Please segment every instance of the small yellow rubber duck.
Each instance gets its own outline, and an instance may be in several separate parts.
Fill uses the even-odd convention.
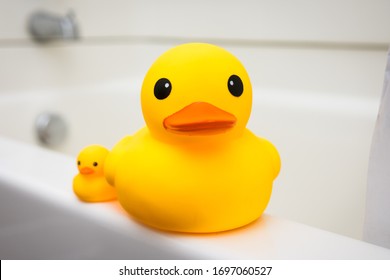
[[[168,51],[158,58],[146,74],[141,91],[141,103],[146,126],[135,134],[124,138],[114,147],[107,157],[104,171],[107,181],[117,189],[118,199],[125,210],[138,220],[150,226],[165,230],[184,232],[216,232],[228,230],[243,226],[257,219],[263,213],[270,199],[273,181],[278,175],[280,168],[280,160],[278,152],[270,142],[253,134],[245,128],[251,112],[252,100],[252,90],[249,76],[240,61],[227,51],[214,45],[199,43],[191,43],[178,46]]]
[[[103,169],[104,171],[104,163],[109,151],[105,147],[97,145],[92,145],[83,149],[78,155],[77,162],[79,173],[74,177],[73,184],[73,190],[79,199],[88,202],[98,202],[116,199],[116,191],[114,187],[109,184],[105,179]]]

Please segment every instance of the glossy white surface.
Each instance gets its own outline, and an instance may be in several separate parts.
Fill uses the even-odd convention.
[[[0,138],[0,259],[78,259],[82,258],[95,259],[161,259],[171,258],[210,259],[390,259],[390,250],[297,223],[281,219],[265,214],[257,221],[243,228],[219,234],[180,234],[156,231],[139,224],[126,214],[116,202],[87,204],[77,200],[71,189],[71,182],[76,170],[73,158],[36,147]]]
[[[387,218],[390,211],[390,205],[389,201],[390,195],[390,175],[389,171],[390,163],[390,51],[387,60],[387,65],[386,69],[384,86],[376,124],[371,146],[369,167],[368,170],[367,195],[364,231],[364,240],[385,247],[390,248],[390,219]]]

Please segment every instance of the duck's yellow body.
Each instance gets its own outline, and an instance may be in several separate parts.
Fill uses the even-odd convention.
[[[115,183],[119,200],[123,207],[137,219],[151,226],[166,230],[186,232],[214,232],[232,229],[248,224],[258,218],[264,210],[270,198],[273,179],[277,176],[279,158],[275,149],[268,141],[257,137],[247,130],[240,138],[227,142],[221,143],[217,142],[213,143],[198,142],[190,144],[169,144],[156,140],[146,128],[127,139],[128,148],[118,163],[115,179]]]
[[[105,176],[92,176],[81,174],[77,174],[74,178],[73,184],[73,188],[75,193],[79,199],[88,202],[98,202],[107,201],[111,200],[116,199],[116,193],[114,188],[108,184],[104,177]]]
[[[278,152],[270,142],[255,135],[245,128],[251,112],[252,90],[248,74],[238,59],[224,49],[209,44],[193,43],[179,46],[164,53],[151,67],[145,77],[141,92],[141,103],[146,126],[134,135],[123,138],[110,152],[105,161],[104,174],[108,182],[115,187],[119,201],[125,210],[138,220],[150,226],[165,230],[185,232],[215,232],[228,230],[243,226],[255,220],[263,213],[271,196],[273,180],[277,177],[280,169],[280,160]]]
[[[79,199],[88,202],[98,202],[116,199],[116,191],[106,180],[103,173],[105,160],[108,154],[108,150],[102,146],[96,145],[92,145],[87,147],[80,152],[77,160],[77,164],[79,172],[73,179],[73,191]]]

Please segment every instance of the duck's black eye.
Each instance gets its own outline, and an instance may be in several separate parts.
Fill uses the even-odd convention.
[[[233,96],[238,97],[242,95],[243,91],[244,90],[242,81],[239,76],[235,75],[231,75],[229,79],[228,80],[228,87],[229,91]]]
[[[79,161],[76,163],[79,165],[82,163]]]
[[[97,162],[94,162],[93,165],[94,166],[96,167],[98,164]]]
[[[172,88],[171,82],[168,79],[164,78],[160,78],[156,83],[154,87],[154,94],[157,99],[162,100],[168,97],[171,92]]]

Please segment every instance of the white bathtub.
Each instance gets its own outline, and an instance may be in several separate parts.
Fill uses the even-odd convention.
[[[275,184],[273,194],[266,213],[257,222],[242,229],[223,234],[203,235],[183,235],[158,232],[138,224],[125,214],[116,203],[86,204],[79,202],[74,196],[71,190],[72,177],[76,174],[75,157],[82,147],[95,143],[103,144],[109,148],[125,135],[131,134],[144,125],[139,100],[140,78],[133,81],[112,82],[90,87],[58,90],[7,94],[0,94],[0,258],[7,258],[275,258],[390,258],[390,251],[351,238],[360,239],[363,225],[366,178],[370,142],[376,116],[378,100],[326,95],[317,93],[291,92],[280,90],[255,89],[252,116],[248,127],[258,135],[268,138],[278,147],[282,158],[282,171]],[[63,116],[69,128],[69,132],[63,143],[56,147],[44,148],[38,143],[34,130],[34,121],[37,115],[45,111],[53,112]],[[306,241],[302,243],[302,234]]]

